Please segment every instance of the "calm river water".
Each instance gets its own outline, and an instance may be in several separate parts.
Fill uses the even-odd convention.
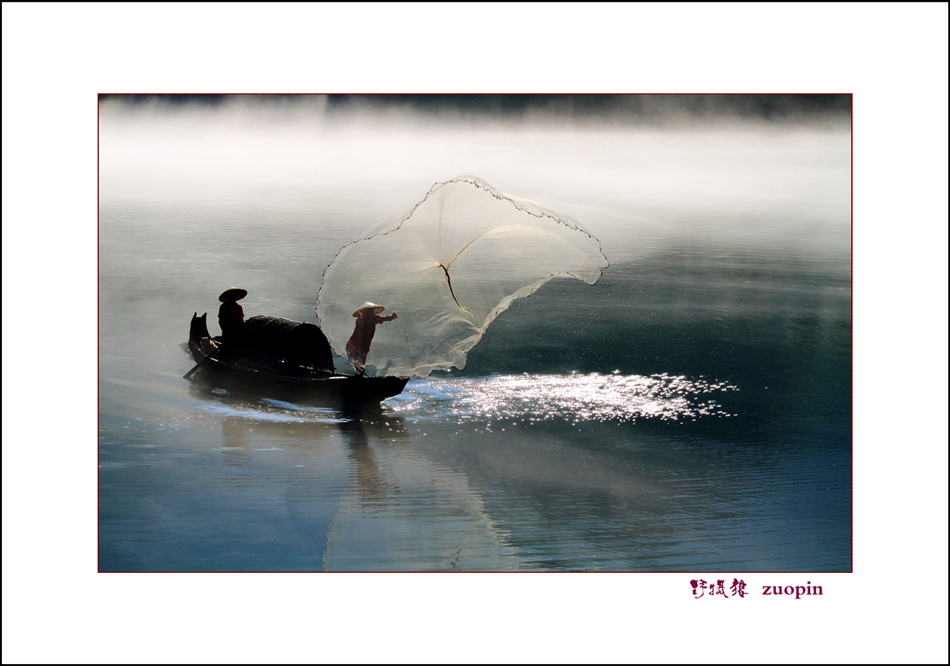
[[[763,126],[641,130],[350,124],[338,127],[258,118],[122,113],[103,110],[100,120],[99,566],[102,571],[592,571],[848,571],[851,567],[851,386],[850,127]],[[244,311],[317,323],[313,310],[323,271],[340,247],[443,180],[469,173],[512,195],[535,199],[574,217],[600,239],[610,265],[595,286],[557,278],[501,315],[470,354],[467,368],[411,381],[403,394],[370,411],[350,412],[284,395],[259,394],[181,378],[194,365],[184,349],[191,314],[207,312],[214,334],[218,293],[234,285],[248,290]]]

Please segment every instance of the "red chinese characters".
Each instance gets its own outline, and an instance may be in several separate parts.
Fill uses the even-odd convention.
[[[726,581],[721,579],[708,583],[704,580],[700,579],[695,579],[690,581],[694,598],[721,596],[727,598],[738,596],[743,599],[747,593],[745,592],[746,584],[744,580],[734,579],[730,587],[731,595],[726,591],[725,585]]]

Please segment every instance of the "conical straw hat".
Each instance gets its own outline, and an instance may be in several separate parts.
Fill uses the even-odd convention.
[[[248,292],[246,290],[238,288],[230,288],[223,292],[219,297],[219,301],[223,302],[229,298],[234,301],[240,300],[247,296]]]
[[[366,302],[361,306],[354,312],[352,316],[357,317],[361,311],[371,310],[373,314],[378,314],[384,310],[385,310],[385,307],[371,302]]]

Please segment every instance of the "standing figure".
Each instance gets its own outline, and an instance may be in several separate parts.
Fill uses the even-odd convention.
[[[237,302],[247,296],[247,290],[236,288],[231,288],[222,293],[218,298],[222,303],[219,309],[218,322],[222,332],[223,341],[232,342],[238,339],[244,322],[244,315],[242,306]]]
[[[379,315],[386,307],[369,302],[367,302],[354,312],[353,316],[357,318],[353,334],[346,344],[347,357],[355,369],[357,376],[363,376],[365,369],[366,360],[375,331],[377,325],[397,318],[397,312],[385,317]]]

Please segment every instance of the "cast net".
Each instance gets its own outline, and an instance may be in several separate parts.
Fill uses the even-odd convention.
[[[342,356],[355,324],[353,312],[367,300],[385,306],[384,316],[397,312],[398,319],[378,325],[366,363],[377,367],[376,374],[425,377],[436,369],[464,368],[468,351],[479,341],[492,321],[517,299],[528,296],[554,277],[572,277],[594,285],[607,265],[598,240],[573,219],[534,202],[505,195],[474,176],[465,176],[434,185],[425,197],[341,249],[327,269],[318,296],[316,315],[334,350]]]

